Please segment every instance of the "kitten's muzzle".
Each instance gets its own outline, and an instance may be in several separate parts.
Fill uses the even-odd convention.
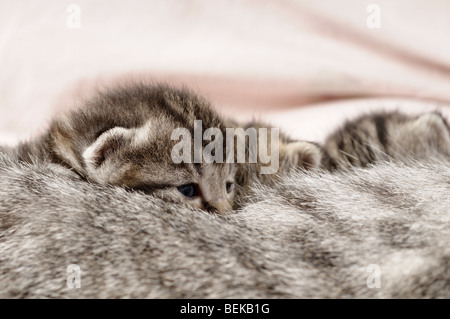
[[[209,212],[213,213],[224,214],[229,212],[232,210],[232,206],[229,201],[225,200],[220,200],[222,201],[212,202],[202,202],[203,209]]]

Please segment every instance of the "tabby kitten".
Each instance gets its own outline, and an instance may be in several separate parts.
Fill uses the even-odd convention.
[[[330,171],[344,169],[354,166],[365,167],[376,162],[389,160],[426,159],[434,156],[443,157],[450,157],[450,131],[448,123],[442,115],[438,112],[425,113],[418,116],[411,116],[396,112],[386,112],[364,115],[345,123],[343,127],[332,133],[326,140],[324,144],[321,166]]]
[[[235,122],[224,119],[215,112],[207,100],[185,89],[178,89],[164,85],[134,84],[99,93],[96,97],[86,101],[82,107],[54,119],[46,133],[35,141],[20,144],[15,151],[17,156],[24,161],[47,161],[67,167],[85,180],[103,185],[113,185],[153,194],[169,201],[182,202],[211,212],[224,213],[236,208],[251,181],[257,179],[270,183],[271,177],[259,174],[262,166],[259,162],[254,164],[238,163],[208,163],[204,160],[200,163],[175,163],[171,157],[173,148],[179,142],[172,139],[172,134],[176,128],[183,128],[195,135],[194,121],[201,120],[203,131],[209,128],[217,128],[226,137],[226,128],[239,126]],[[280,157],[284,171],[288,166],[318,167],[320,163],[320,147],[311,143],[291,141],[281,135],[279,143]],[[249,149],[247,144],[246,154],[248,157]],[[203,147],[207,143],[203,140]]]

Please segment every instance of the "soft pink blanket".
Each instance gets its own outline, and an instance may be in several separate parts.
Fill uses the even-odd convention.
[[[53,113],[76,105],[77,98],[88,95],[95,87],[133,77],[184,84],[206,95],[222,113],[244,119],[260,116],[299,139],[320,140],[345,118],[373,109],[399,108],[409,113],[438,108],[449,115],[450,95],[450,2],[446,0],[379,0],[375,2],[355,0],[325,1],[292,0],[270,1],[198,1],[169,0],[163,1],[75,1],[75,12],[70,2],[43,0],[41,1],[0,2],[0,143],[15,144],[17,140],[29,138],[42,131]],[[374,21],[373,13],[368,6],[373,3],[379,8],[379,28],[369,28],[366,22]],[[73,14],[79,9],[79,28],[74,28]]]

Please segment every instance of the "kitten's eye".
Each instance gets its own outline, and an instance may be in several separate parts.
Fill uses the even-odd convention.
[[[182,185],[177,187],[180,193],[189,198],[198,196],[198,185],[196,184],[185,184],[187,185]]]
[[[230,182],[227,182],[226,185],[226,189],[227,193],[230,193],[233,189],[234,184]]]

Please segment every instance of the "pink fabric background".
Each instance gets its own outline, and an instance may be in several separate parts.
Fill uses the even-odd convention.
[[[320,140],[344,119],[369,110],[399,108],[409,113],[438,108],[450,116],[450,0],[373,0],[308,1],[304,0],[258,1],[196,1],[171,0],[161,1],[40,1],[0,2],[0,143],[14,144],[20,139],[27,139],[43,130],[53,113],[75,106],[79,97],[88,96],[96,87],[134,77],[187,85],[208,97],[221,112],[245,120],[254,116],[265,119],[299,139]],[[366,25],[367,5],[377,3],[381,9],[381,29],[369,29]],[[73,2],[81,8],[81,29],[67,28],[68,7]]]

